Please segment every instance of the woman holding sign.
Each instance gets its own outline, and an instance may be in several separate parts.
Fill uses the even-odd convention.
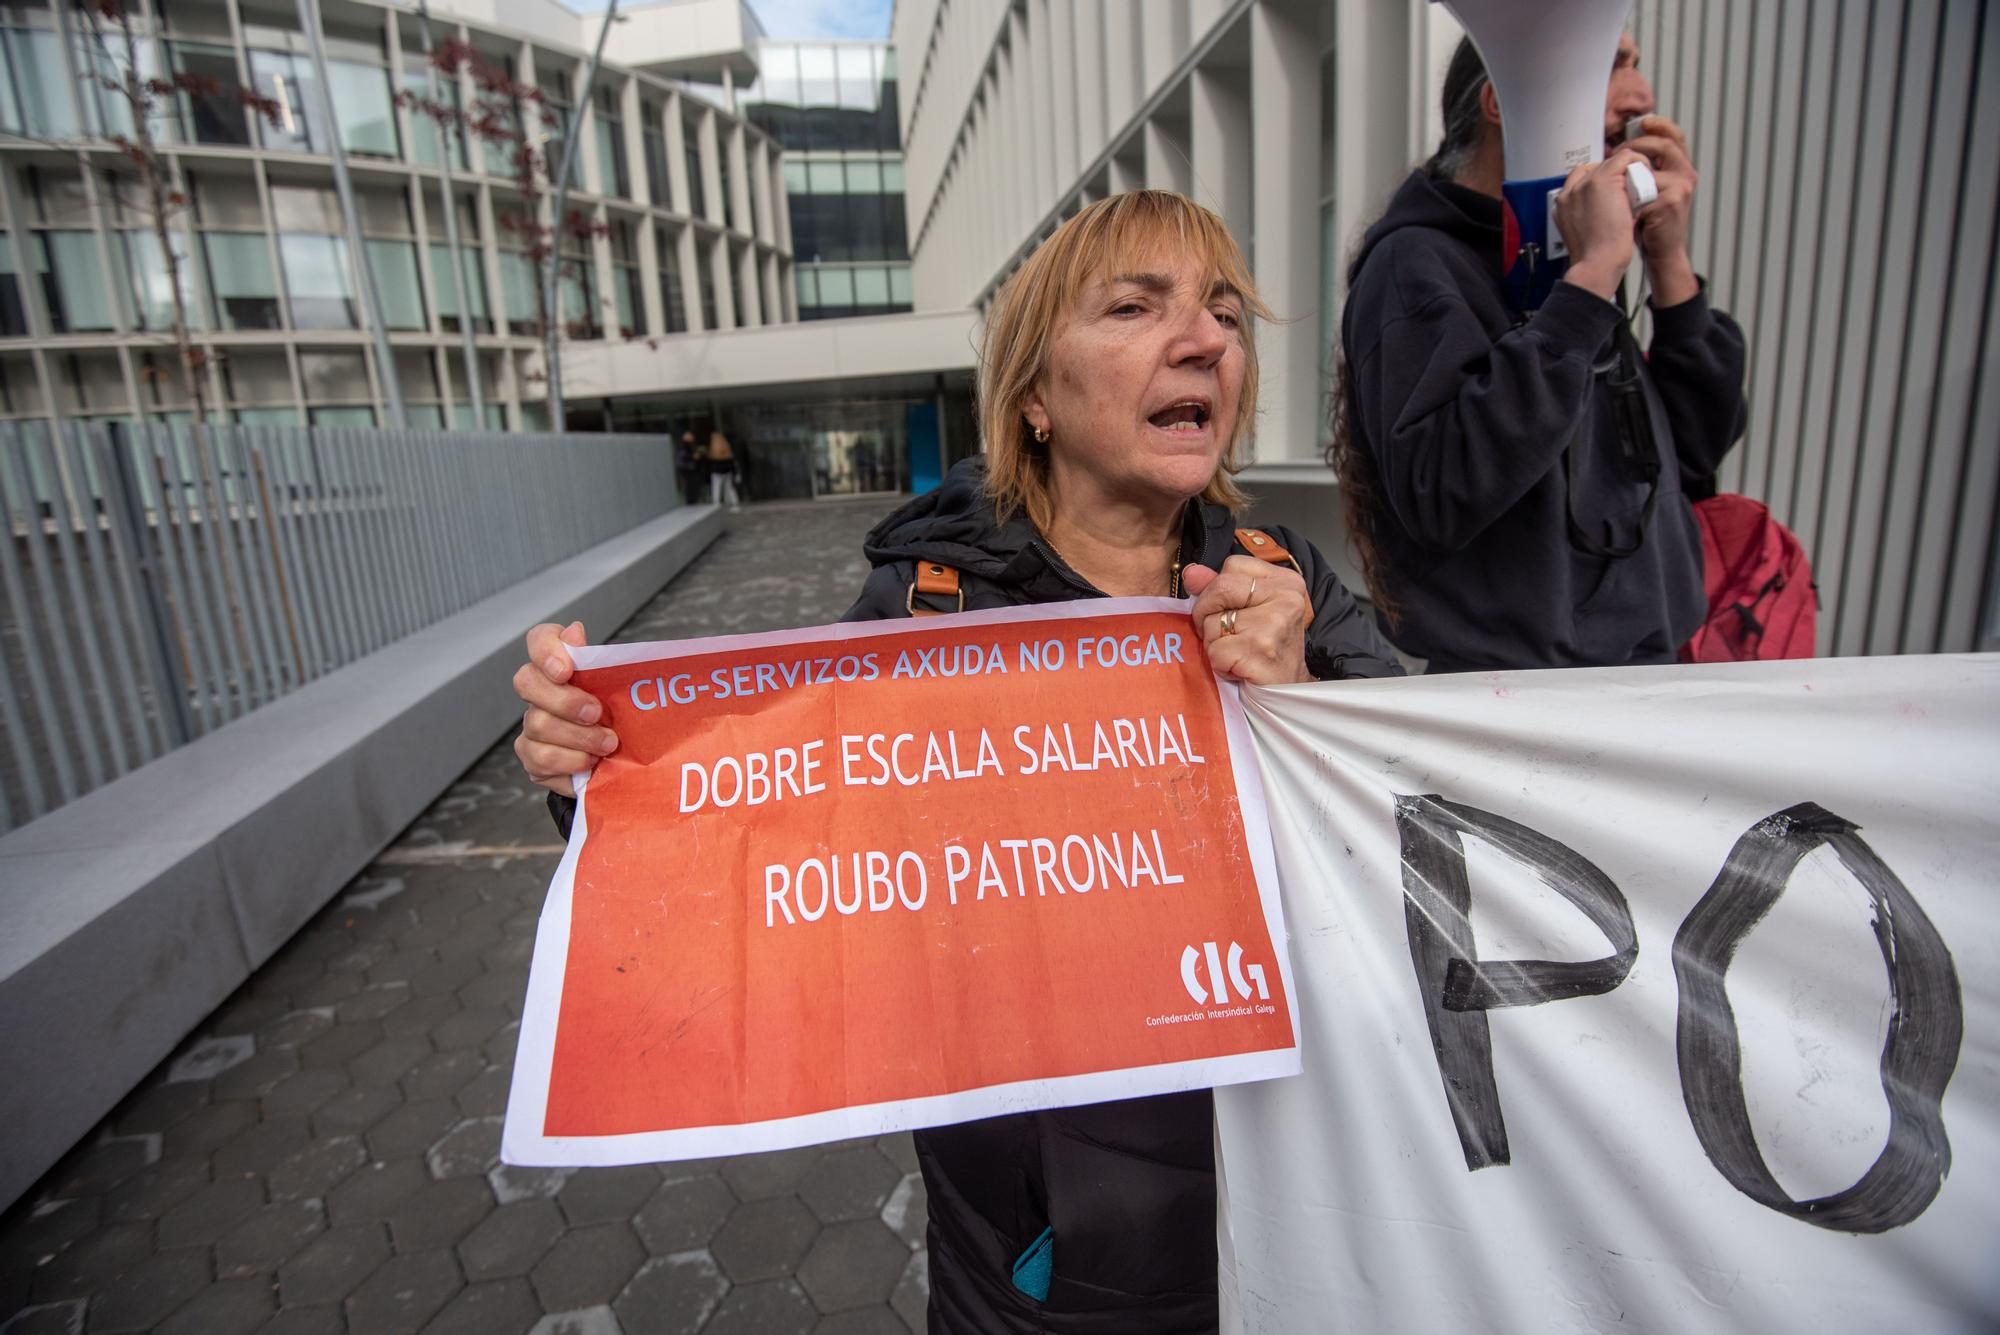
[[[1217,216],[1176,194],[1143,190],[1106,199],[1074,216],[1031,256],[998,295],[986,325],[979,388],[985,455],[958,464],[940,486],[883,520],[866,542],[874,569],[848,619],[865,620],[1110,596],[1192,596],[1191,617],[1216,672],[1257,685],[1401,673],[1400,666],[1324,559],[1302,539],[1279,528],[1238,528],[1246,498],[1231,479],[1258,397],[1252,318],[1268,318],[1239,249]],[[933,1332],[1201,1332],[1218,1326],[1211,1095],[1203,1091],[981,1120],[915,1133],[928,1195]],[[558,821],[567,825],[573,776],[616,748],[593,697],[570,685],[567,645],[583,643],[583,627],[536,626],[515,685],[528,707],[516,750],[532,779],[555,792]]]

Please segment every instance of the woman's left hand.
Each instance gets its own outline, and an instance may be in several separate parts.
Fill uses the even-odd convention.
[[[1190,613],[1215,671],[1227,677],[1260,685],[1290,684],[1313,680],[1305,663],[1305,636],[1312,612],[1305,582],[1295,570],[1247,556],[1231,556],[1217,572],[1199,564],[1183,570],[1183,587],[1196,598]]]

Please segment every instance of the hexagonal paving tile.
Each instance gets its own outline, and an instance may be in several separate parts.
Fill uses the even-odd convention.
[[[357,1287],[390,1256],[386,1230],[377,1223],[335,1228],[321,1234],[280,1268],[278,1278],[281,1305],[287,1308],[339,1302]]]
[[[542,1314],[531,1285],[525,1279],[514,1278],[471,1284],[460,1290],[425,1329],[424,1335],[496,1335],[500,1332],[515,1332],[528,1330]]]
[[[891,1305],[913,1332],[923,1332],[927,1327],[927,1315],[929,1300],[928,1251],[920,1251],[910,1257],[891,1297]]]
[[[821,1231],[795,1274],[820,1311],[829,1312],[888,1302],[910,1256],[908,1246],[877,1219],[831,1224]]]
[[[377,1158],[422,1154],[461,1120],[456,1105],[446,1098],[421,1102],[408,1102],[395,1109],[363,1134],[371,1155]]]
[[[262,1096],[261,1105],[266,1116],[308,1115],[349,1087],[349,1080],[344,1071],[332,1066],[300,1070],[280,1081]]]
[[[556,1199],[570,1225],[577,1226],[631,1219],[660,1183],[658,1174],[648,1165],[578,1170],[562,1187]]]
[[[552,1200],[538,1199],[499,1206],[459,1243],[457,1251],[468,1279],[475,1281],[527,1275],[562,1235],[565,1227],[560,1212]]]
[[[237,1278],[209,1284],[156,1328],[155,1335],[247,1335],[260,1329],[275,1312],[275,1296],[269,1283],[261,1280]]]
[[[421,1161],[408,1158],[371,1162],[358,1169],[339,1184],[326,1198],[326,1211],[333,1224],[345,1224],[387,1219],[403,1201],[432,1180]]]
[[[110,1282],[116,1275],[143,1262],[151,1253],[151,1226],[143,1223],[113,1225],[96,1229],[41,1261],[34,1272],[32,1295],[35,1303],[44,1304],[67,1298],[88,1296]]]
[[[392,1242],[399,1252],[453,1246],[497,1207],[484,1179],[458,1178],[430,1183],[403,1201],[388,1219]]]
[[[650,1250],[657,1255],[677,1253],[707,1245],[738,1203],[718,1176],[702,1176],[662,1184],[633,1219],[634,1228]]]
[[[368,1130],[402,1103],[401,1091],[393,1086],[350,1088],[328,1100],[312,1113],[311,1122],[315,1135],[357,1135]]]
[[[487,1065],[470,1081],[456,1092],[453,1100],[466,1117],[499,1116],[504,1113],[510,1092],[511,1070],[503,1066]]]
[[[483,1054],[473,1049],[434,1053],[425,1058],[403,1076],[400,1083],[406,1098],[414,1100],[450,1099],[471,1080],[488,1066]]]
[[[335,1136],[312,1141],[273,1169],[267,1179],[269,1195],[274,1200],[324,1197],[337,1184],[367,1161],[367,1154],[359,1140],[348,1136]]]
[[[881,1221],[894,1232],[913,1250],[923,1247],[926,1243],[927,1221],[927,1193],[920,1174],[910,1173],[901,1180],[880,1212]]]
[[[740,1200],[753,1201],[788,1195],[795,1192],[807,1171],[824,1155],[827,1147],[814,1146],[736,1157],[723,1161],[720,1174]]]
[[[806,1335],[818,1321],[819,1314],[798,1284],[789,1279],[737,1286],[724,1299],[702,1335]]]
[[[432,1174],[437,1177],[480,1176],[497,1163],[503,1120],[501,1116],[460,1118],[426,1150],[426,1159]]]
[[[164,1248],[208,1245],[221,1238],[265,1204],[264,1183],[255,1177],[235,1176],[218,1180],[197,1192],[161,1216],[156,1225],[157,1244]]]
[[[90,1296],[90,1329],[104,1332],[151,1331],[210,1282],[206,1255],[196,1250],[175,1250],[151,1257],[117,1274]]]
[[[609,1304],[624,1288],[646,1257],[628,1225],[615,1223],[568,1230],[533,1268],[529,1277],[546,1312],[562,1312]]]
[[[207,1162],[198,1156],[165,1158],[121,1181],[101,1198],[103,1217],[107,1222],[129,1222],[155,1219],[208,1183],[209,1175]],[[37,1232],[41,1233],[48,1227],[45,1223],[37,1222]]]
[[[696,1335],[731,1287],[706,1249],[648,1259],[612,1306],[626,1335]]]
[[[267,1110],[262,1120],[216,1150],[211,1157],[212,1170],[218,1179],[234,1175],[266,1173],[310,1142],[311,1134],[306,1116],[273,1114]]]
[[[808,1169],[799,1186],[799,1196],[822,1222],[828,1223],[877,1217],[901,1178],[899,1171],[871,1143],[846,1147],[826,1155]]]
[[[348,1067],[357,1084],[375,1085],[393,1083],[433,1052],[429,1039],[419,1034],[405,1033],[386,1038],[349,1062]]]
[[[299,1199],[273,1202],[250,1216],[217,1243],[214,1254],[217,1276],[224,1278],[269,1274],[326,1228],[326,1213],[318,1199]]]
[[[166,1131],[210,1100],[206,1082],[195,1082],[161,1083],[144,1086],[127,1099],[113,1116],[113,1125],[121,1135]]]
[[[909,1329],[892,1309],[879,1306],[852,1309],[823,1316],[813,1330],[811,1335],[909,1335]]]
[[[773,1279],[790,1274],[809,1248],[820,1227],[817,1221],[798,1199],[788,1196],[740,1205],[714,1237],[710,1248],[724,1271],[737,1284]]]
[[[464,1284],[452,1252],[444,1249],[397,1254],[368,1277],[346,1300],[345,1309],[349,1330],[373,1335],[416,1335]]]

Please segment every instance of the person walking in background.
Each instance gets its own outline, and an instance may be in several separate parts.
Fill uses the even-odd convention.
[[[1707,615],[1701,542],[1687,492],[1704,490],[1744,427],[1745,339],[1732,319],[1710,307],[1685,245],[1696,176],[1681,129],[1658,114],[1629,34],[1621,41],[1606,100],[1606,161],[1575,169],[1556,198],[1556,220],[1571,255],[1566,277],[1532,316],[1509,309],[1503,291],[1503,139],[1498,100],[1471,39],[1461,42],[1443,84],[1444,139],[1436,154],[1406,180],[1353,259],[1342,329],[1330,460],[1340,476],[1350,532],[1390,638],[1436,671],[1668,663]],[[1628,328],[1621,286],[1636,249],[1643,262],[1654,330],[1645,355]],[[1655,172],[1660,198],[1633,214],[1624,168],[1640,160]]]
[[[709,475],[711,504],[723,505],[725,494],[731,509],[741,505],[736,483],[736,462],[733,448],[725,434],[717,429],[711,432],[707,447],[706,458]]]
[[[702,471],[701,450],[692,429],[685,429],[681,432],[676,448],[675,465],[680,497],[685,505],[695,502],[695,486]]]

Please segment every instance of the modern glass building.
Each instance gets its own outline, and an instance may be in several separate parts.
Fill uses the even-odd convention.
[[[437,119],[425,113],[429,68],[414,12],[369,0],[323,0],[329,92],[339,125],[324,124],[314,70],[290,0],[130,0],[140,75],[183,82],[150,120],[171,190],[168,227],[191,324],[207,356],[203,395],[211,413],[243,422],[349,424],[385,421],[383,381],[367,332],[359,266],[371,268],[412,425],[473,424],[459,330],[472,328],[486,426],[525,428],[544,422],[531,205],[548,226],[548,199],[523,201],[504,141],[454,142],[449,206],[442,177]],[[572,348],[765,326],[797,319],[782,149],[764,129],[729,110],[736,85],[756,78],[757,18],[738,0],[669,0],[621,22],[590,98],[580,84],[600,20],[543,0],[446,0],[433,8],[432,42],[461,42],[477,56],[442,81],[442,105],[479,111],[494,102],[477,69],[537,91],[549,116],[523,113],[531,135],[554,164],[566,133],[581,133],[569,205],[592,223],[587,235],[565,235],[560,314]],[[185,418],[189,409],[169,336],[174,298],[150,209],[112,138],[133,133],[131,103],[100,85],[124,72],[123,33],[94,34],[87,5],[58,14],[47,0],[0,3],[0,418]],[[355,180],[361,236],[347,236],[327,154],[336,133]],[[460,294],[446,240],[446,208],[455,213],[468,276]],[[236,96],[245,88],[268,100],[269,117]]]
[[[811,319],[884,314],[912,309],[895,54],[885,42],[764,42],[759,51],[760,78],[744,94],[744,114],[782,146],[800,318]]]

